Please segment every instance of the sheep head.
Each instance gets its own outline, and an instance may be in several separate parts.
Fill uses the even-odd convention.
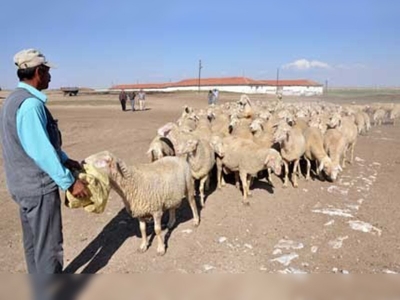
[[[282,158],[279,152],[274,149],[269,149],[269,153],[266,158],[264,163],[267,167],[272,169],[277,176],[278,176],[281,174],[282,168]]]
[[[179,156],[186,154],[194,154],[197,149],[199,142],[198,140],[190,139],[185,142],[180,144],[177,148],[176,150],[176,154]]]
[[[249,97],[247,95],[243,94],[238,102],[237,102],[239,105],[244,107],[246,105],[252,106],[252,104]]]
[[[263,131],[263,121],[260,119],[256,119],[249,125],[251,132],[252,130],[252,133]]]
[[[333,113],[331,117],[329,119],[327,123],[327,125],[329,128],[333,128],[340,127],[341,123],[341,117],[340,113]]]
[[[92,165],[99,170],[104,172],[110,176],[110,177],[114,176],[118,174],[125,178],[129,178],[131,175],[129,170],[125,163],[121,160],[108,151],[104,151],[97,153],[85,158],[84,163]]]
[[[319,170],[320,172],[324,171],[324,172],[330,179],[335,180],[332,178],[333,174],[333,164],[331,159],[329,156],[325,156],[321,161],[319,166]],[[338,174],[334,175],[337,176],[337,175]],[[336,180],[336,177],[335,178]]]
[[[213,136],[210,141],[210,145],[216,154],[220,157],[224,157],[225,153],[224,145],[222,139],[218,136]]]
[[[273,138],[274,143],[280,143],[286,140],[288,140],[289,136],[289,132],[291,129],[291,128],[286,122],[282,122],[282,121],[274,125],[275,129],[276,128],[274,133]]]

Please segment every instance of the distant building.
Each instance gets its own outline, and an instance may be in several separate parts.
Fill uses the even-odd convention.
[[[323,95],[323,85],[313,81],[304,79],[296,80],[255,80],[244,77],[227,77],[225,78],[202,78],[200,81],[200,91],[207,91],[217,89],[223,92],[232,92],[250,94],[275,94],[304,96]],[[199,91],[199,79],[187,79],[173,83],[147,84],[130,84],[116,85],[110,88],[113,90],[119,90],[124,89],[127,91],[134,91],[142,89],[149,92],[165,92],[188,91]]]

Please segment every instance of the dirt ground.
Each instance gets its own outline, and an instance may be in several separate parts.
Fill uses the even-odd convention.
[[[334,183],[300,179],[298,188],[282,189],[280,179],[274,177],[277,187],[271,188],[263,179],[254,185],[250,207],[241,205],[241,193],[231,183],[221,190],[212,189],[206,198],[206,207],[201,210],[201,224],[197,229],[192,226],[190,211],[185,200],[177,213],[178,225],[171,233],[166,231],[167,253],[162,258],[156,255],[156,242],[152,243],[145,254],[136,252],[140,242],[138,222],[127,214],[119,197],[113,192],[105,213],[97,215],[88,213],[81,209],[69,209],[63,205],[64,250],[66,271],[72,273],[246,273],[252,272],[321,273],[383,273],[400,272],[400,209],[400,126],[387,125],[373,128],[366,136],[359,136],[355,152],[356,160],[354,164],[346,168],[339,181]],[[70,157],[80,160],[98,151],[109,150],[130,164],[148,162],[146,152],[151,140],[160,126],[179,117],[183,105],[187,104],[197,108],[206,107],[206,94],[192,94],[148,95],[147,105],[149,110],[139,112],[122,112],[116,96],[106,95],[80,95],[76,97],[65,97],[51,92],[49,106],[63,131],[64,149]],[[0,186],[0,273],[26,273],[22,244],[21,230],[17,206],[11,199],[6,189],[3,169],[1,160]],[[360,103],[379,101],[388,102],[400,102],[400,96],[367,96],[350,98],[330,97],[325,100],[341,103],[354,101]],[[221,94],[221,102],[239,99],[239,94]],[[251,99],[274,99],[267,96],[251,96]],[[283,101],[308,101],[308,98],[293,99]]]

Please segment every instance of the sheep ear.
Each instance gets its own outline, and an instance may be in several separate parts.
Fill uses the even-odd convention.
[[[94,167],[99,168],[105,168],[109,166],[109,161],[103,158],[100,159],[96,160],[95,160],[93,164]]]
[[[157,130],[157,133],[159,136],[166,137],[166,136],[172,129],[172,127],[171,123],[168,123],[166,124]]]
[[[116,163],[116,166],[118,171],[124,178],[128,178],[130,177],[130,173],[127,166],[126,165],[123,161],[118,159]]]

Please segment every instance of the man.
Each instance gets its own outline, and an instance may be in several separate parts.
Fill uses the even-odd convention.
[[[214,95],[213,104],[217,104],[218,99],[219,95],[219,91],[216,89],[214,89],[213,92]]]
[[[13,199],[19,206],[23,235],[23,242],[28,272],[32,274],[48,274],[61,273],[63,268],[63,242],[59,188],[70,191],[74,196],[80,198],[88,195],[88,191],[84,182],[74,178],[70,169],[80,169],[80,163],[69,158],[61,149],[61,134],[58,129],[57,122],[46,107],[47,96],[40,91],[48,88],[51,77],[49,71],[51,66],[47,61],[44,55],[33,49],[19,51],[14,57],[14,62],[18,69],[17,74],[20,81],[17,88],[5,100],[0,115],[0,128],[3,159],[8,189]]]
[[[125,111],[126,109],[127,94],[125,94],[127,93],[123,90],[122,89],[119,95],[119,100],[121,105],[122,111]]]
[[[138,94],[139,106],[139,110],[145,110],[145,91],[144,93],[143,89],[140,89],[139,93]]]
[[[132,111],[135,111],[135,100],[136,94],[133,90],[132,93],[130,95],[130,99]]]

